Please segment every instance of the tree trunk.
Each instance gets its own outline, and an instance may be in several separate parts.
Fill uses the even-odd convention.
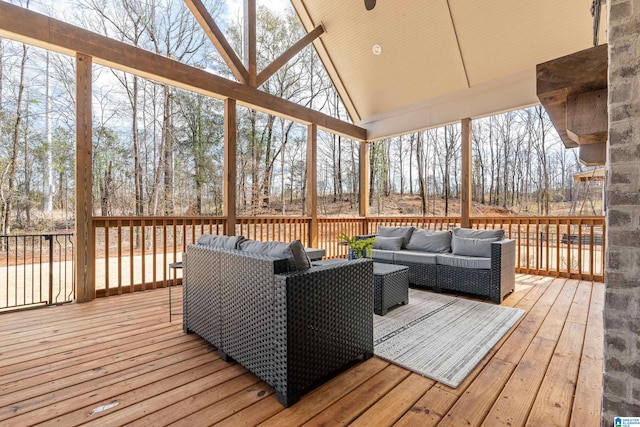
[[[424,168],[423,149],[422,132],[418,132],[417,134],[411,134],[411,141],[413,141],[415,135],[417,136],[416,143],[416,160],[418,168],[418,174],[419,188],[421,204],[421,211],[422,215],[426,215],[427,211],[427,201],[426,180],[424,174]]]
[[[173,154],[174,150],[174,142],[172,134],[172,93],[171,88],[167,85],[163,86],[164,97],[163,114],[162,137],[162,144],[163,150],[162,154],[163,172],[163,186],[164,214],[169,216],[174,215],[175,211],[174,190],[173,186],[174,182]]]
[[[28,48],[24,43],[22,46],[22,56],[20,68],[20,74],[18,86],[18,93],[16,101],[16,114],[11,141],[11,146],[7,169],[7,173],[8,181],[6,194],[1,193],[3,205],[2,214],[2,234],[7,235],[11,233],[11,223],[10,218],[13,205],[13,201],[15,196],[15,185],[17,164],[19,135],[22,118],[22,103],[25,86],[24,85],[27,56]]]
[[[102,216],[106,216],[110,215],[110,209],[111,189],[113,184],[112,169],[113,162],[110,160],[108,165],[107,170],[104,174],[104,176],[100,179],[99,184],[100,197],[101,213]]]

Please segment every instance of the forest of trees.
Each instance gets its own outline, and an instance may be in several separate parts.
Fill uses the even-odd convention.
[[[94,64],[93,143],[94,215],[220,215],[222,211],[223,131],[223,102]],[[74,196],[74,102],[75,80],[74,59],[0,38],[0,233],[73,226]],[[552,202],[572,199],[573,174],[582,169],[575,151],[563,148],[543,108],[539,106],[473,120],[473,201],[525,213],[548,214]],[[55,10],[43,2],[12,1],[122,41],[232,79],[230,72],[182,0],[69,0],[70,7]],[[303,215],[306,189],[306,126],[239,106],[238,115],[238,214],[243,215]],[[391,196],[416,198],[419,202],[412,214],[434,214],[436,201],[443,201],[446,214],[455,214],[448,204],[460,196],[460,125],[456,124],[370,143],[370,198],[372,214],[387,214],[384,201]],[[357,215],[359,142],[319,131],[317,167],[320,215]],[[349,120],[339,98],[312,47],[307,47],[261,86],[261,90],[340,118]],[[277,12],[260,3],[257,12],[258,70],[262,69],[305,34],[292,8]],[[223,1],[213,0],[204,2],[238,53],[242,56],[242,18],[229,13]]]

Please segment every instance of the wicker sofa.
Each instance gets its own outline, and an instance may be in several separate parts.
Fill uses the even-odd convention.
[[[287,407],[299,400],[300,396],[354,360],[368,359],[373,353],[373,262],[369,260],[311,267],[300,271],[290,272],[291,259],[284,259],[280,256],[204,245],[190,245],[184,256],[183,304],[184,308],[183,325],[185,332],[194,332],[214,345],[223,359],[233,359],[274,387],[278,401]]]
[[[458,228],[446,231],[433,231],[418,229],[414,227],[380,227],[377,235],[357,236],[361,238],[377,236],[373,251],[373,258],[375,262],[404,265],[409,266],[409,282],[413,285],[430,288],[434,290],[453,290],[488,297],[491,301],[500,304],[506,295],[514,290],[515,280],[515,241],[504,238],[504,230],[477,230]]]

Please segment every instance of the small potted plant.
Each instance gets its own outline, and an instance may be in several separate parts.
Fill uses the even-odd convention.
[[[372,246],[374,241],[376,240],[375,237],[365,238],[358,238],[357,236],[351,237],[347,236],[344,232],[337,236],[337,237],[345,243],[349,247],[348,254],[348,259],[352,260],[365,257],[370,258],[372,257]]]

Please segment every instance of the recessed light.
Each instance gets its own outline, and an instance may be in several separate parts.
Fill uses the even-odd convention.
[[[382,48],[379,44],[375,44],[372,49],[373,53],[376,55],[380,55],[382,52]]]

